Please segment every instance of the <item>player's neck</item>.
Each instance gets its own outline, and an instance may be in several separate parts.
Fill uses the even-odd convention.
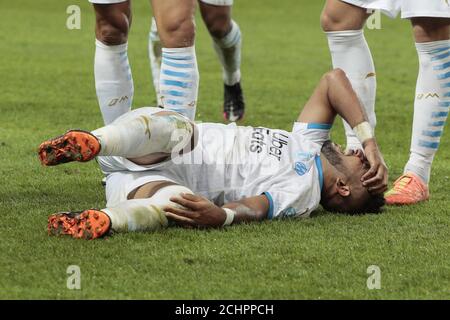
[[[339,171],[332,165],[330,163],[324,155],[322,154],[320,158],[322,164],[323,176],[323,181],[322,196],[326,196],[326,195],[330,196],[332,193],[336,191],[335,187],[337,178],[340,176]]]

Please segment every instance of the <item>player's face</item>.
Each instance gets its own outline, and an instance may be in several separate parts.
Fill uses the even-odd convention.
[[[348,178],[347,183],[349,183],[351,188],[351,196],[343,197],[335,195],[326,201],[328,208],[336,210],[340,212],[354,212],[361,208],[365,203],[369,195],[365,187],[364,188],[360,179],[367,171],[370,167],[366,158],[361,150],[359,150],[344,152],[341,146],[330,141],[328,141],[323,145],[322,152],[330,163],[332,165],[339,171]]]
[[[354,174],[358,174],[361,176],[370,168],[369,164],[362,150],[352,150],[344,152],[341,146],[333,142],[331,142],[328,148],[331,149],[329,154],[325,153],[327,158],[331,164],[335,166],[340,167],[350,173]],[[332,159],[328,159],[330,155]]]

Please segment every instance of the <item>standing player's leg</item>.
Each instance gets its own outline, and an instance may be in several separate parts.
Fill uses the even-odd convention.
[[[195,38],[195,26],[194,17],[196,5],[195,0],[151,0],[159,36],[162,44],[162,57],[159,87],[162,106],[167,109],[175,111],[185,115],[193,120],[195,117],[198,93],[199,76],[196,56],[194,44]]]
[[[241,60],[241,33],[239,27],[236,22],[231,19],[231,10],[232,0],[199,0],[200,6],[203,19],[214,41],[214,47],[219,57],[223,69],[224,91],[224,116],[227,120],[236,121],[243,117],[245,110],[245,105],[241,86],[240,82],[241,78],[240,66]],[[149,57],[154,87],[156,92],[158,105],[162,105],[160,97],[160,76],[162,47],[155,20],[153,17],[149,37]]]
[[[245,105],[241,85],[241,73],[240,69],[241,61],[241,47],[242,39],[240,29],[238,25],[231,17],[232,0],[200,0],[199,3],[202,16],[206,26],[214,42],[214,48],[222,65],[224,86],[224,116],[226,120],[235,121],[242,119],[245,111]]]
[[[131,15],[130,0],[90,0],[94,5],[96,16],[96,46],[94,67],[96,91],[99,104],[105,124],[111,123],[118,117],[131,109],[134,87],[127,52],[127,44],[128,34],[131,23]]]
[[[375,69],[371,53],[364,36],[363,28],[368,17],[367,9],[348,4],[352,0],[344,2],[339,0],[327,0],[321,16],[321,25],[327,36],[333,64],[333,68],[339,68],[344,70],[352,85],[363,105],[370,123],[374,129],[376,125],[375,107],[376,89],[376,78]],[[345,130],[347,138],[347,149],[362,149],[361,145],[350,126],[344,121]]]
[[[149,44],[148,49],[152,78],[156,96],[157,104],[160,107],[162,107],[162,103],[160,95],[160,77],[162,54],[162,46],[158,32],[155,18],[152,16],[151,22],[151,26],[149,34]]]
[[[414,115],[410,156],[404,170],[404,174],[394,183],[394,188],[386,194],[387,204],[412,204],[429,199],[429,191],[428,187],[432,162],[438,148],[440,140],[448,115],[450,104],[450,18],[443,18],[421,17],[411,19],[413,27],[419,61],[419,71],[416,88],[416,95],[414,107]],[[443,10],[438,13],[450,17],[450,6],[447,11]]]

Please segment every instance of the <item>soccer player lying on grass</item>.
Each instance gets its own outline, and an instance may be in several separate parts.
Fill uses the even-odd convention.
[[[107,177],[106,188],[107,208],[74,213],[59,213],[49,216],[48,229],[50,234],[66,234],[76,238],[93,239],[115,232],[156,230],[173,224],[189,227],[218,227],[245,222],[285,217],[308,217],[320,204],[329,211],[348,213],[378,212],[384,203],[383,194],[387,186],[387,169],[360,103],[343,71],[338,69],[325,74],[290,132],[275,129],[246,127],[209,123],[195,124],[179,114],[155,108],[140,108],[123,115],[111,124],[91,132],[75,130],[40,144],[39,153],[41,162],[48,166],[74,161],[84,162],[96,158]],[[329,131],[337,113],[354,128],[362,143],[365,155],[360,151],[344,154],[338,145],[329,142]]]

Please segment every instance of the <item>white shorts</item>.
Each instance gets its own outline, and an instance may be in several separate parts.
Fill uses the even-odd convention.
[[[113,4],[125,2],[128,0],[89,0],[90,3],[99,4]]]
[[[204,3],[213,5],[218,6],[232,6],[233,4],[233,0],[199,0]]]
[[[202,2],[208,4],[219,6],[229,6],[233,5],[233,0],[199,0]],[[89,2],[96,4],[113,4],[125,2],[127,0],[89,0]]]
[[[416,17],[431,17],[450,18],[450,1],[444,0],[340,0],[342,1],[363,8],[376,10],[380,10],[389,17],[394,18],[401,12],[401,17],[405,19]]]

